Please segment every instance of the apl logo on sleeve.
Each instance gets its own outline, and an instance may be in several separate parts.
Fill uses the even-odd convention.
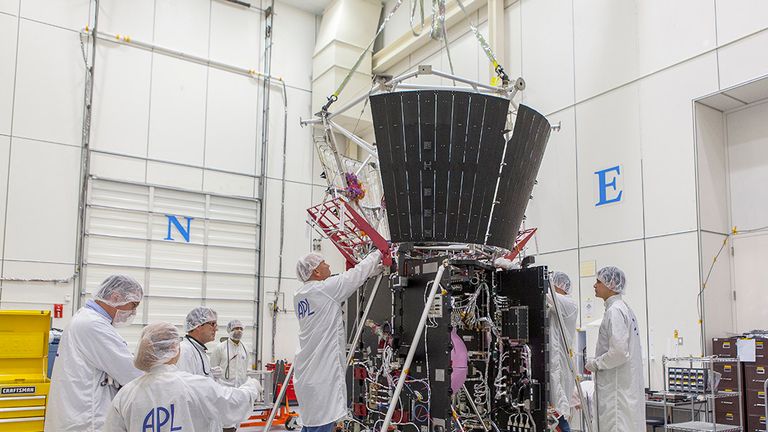
[[[0,389],[0,394],[5,395],[28,394],[33,394],[36,392],[36,388],[33,386],[29,386],[25,387],[7,387]]]

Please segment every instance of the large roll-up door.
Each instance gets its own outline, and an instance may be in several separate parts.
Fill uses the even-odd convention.
[[[133,350],[142,327],[148,323],[168,321],[182,328],[186,313],[196,306],[205,305],[218,311],[220,328],[217,338],[226,336],[225,325],[231,319],[241,319],[246,327],[244,338],[254,350],[258,328],[258,291],[260,223],[260,202],[256,199],[227,197],[91,178],[87,202],[84,260],[84,298],[89,298],[107,275],[118,273],[128,274],[143,282],[145,297],[134,325],[120,330]]]

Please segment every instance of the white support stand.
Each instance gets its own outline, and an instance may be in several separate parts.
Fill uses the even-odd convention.
[[[446,259],[440,267],[435,278],[422,313],[420,321],[413,338],[405,361],[402,368],[395,390],[389,403],[389,407],[381,428],[380,432],[387,432],[397,405],[398,400],[415,354],[417,347],[425,326],[431,308],[440,285],[440,281],[445,270],[449,265]]]
[[[293,362],[282,384],[281,389],[277,398],[271,410],[270,415],[264,427],[263,432],[269,432],[277,412],[282,402],[284,397],[291,377],[292,377],[295,365]]]
[[[361,318],[355,333],[347,358],[347,365],[351,364],[352,359],[354,355],[355,349],[359,341],[359,339],[364,328],[366,320],[379,287],[381,281],[383,276],[383,273],[378,275],[368,300],[365,307],[364,312]]]

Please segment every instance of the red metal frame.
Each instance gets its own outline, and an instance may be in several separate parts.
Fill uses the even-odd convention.
[[[512,251],[503,257],[511,261],[512,261],[520,254],[527,243],[533,236],[537,230],[537,228],[532,228],[519,232],[514,244]]]
[[[392,266],[392,259],[389,244],[343,197],[338,197],[310,208],[307,211],[314,225],[326,235],[334,244],[347,261],[347,266],[351,267],[359,262],[354,253],[355,249],[371,243],[382,252],[384,265]]]

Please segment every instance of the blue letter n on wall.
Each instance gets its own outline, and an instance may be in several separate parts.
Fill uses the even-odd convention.
[[[175,215],[166,215],[168,220],[167,231],[167,236],[164,240],[174,241],[174,239],[171,235],[172,231],[172,227],[176,227],[175,228],[188,244],[190,241],[190,229],[191,221],[193,218],[184,216],[184,219],[186,219],[186,227],[185,229]]]
[[[598,177],[598,187],[599,199],[595,206],[600,206],[621,201],[623,191],[617,189],[617,179],[621,174],[620,165],[594,172]]]

